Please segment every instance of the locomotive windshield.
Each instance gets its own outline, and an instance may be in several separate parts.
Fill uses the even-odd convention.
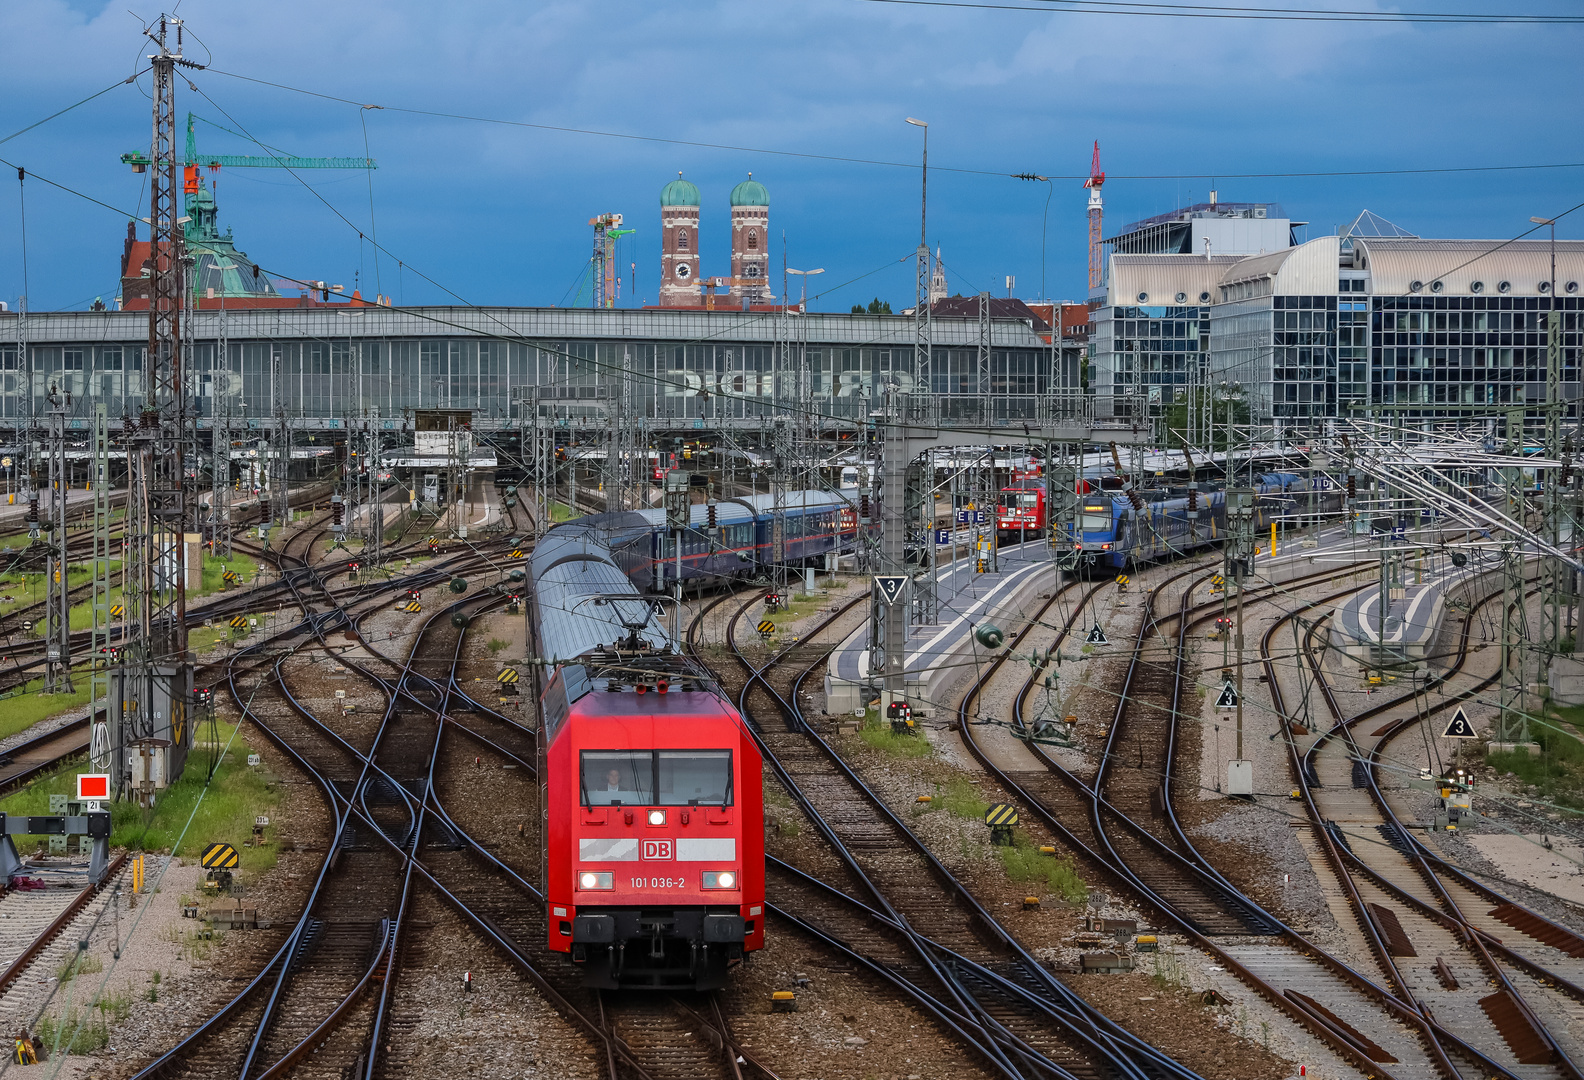
[[[658,805],[677,806],[694,804],[707,805],[730,805],[732,792],[731,752],[727,750],[658,750]]]
[[[582,788],[584,805],[651,805],[653,789],[653,754],[648,751],[583,751],[582,756]]]
[[[670,750],[648,751],[586,750],[581,755],[582,804],[588,806],[624,805],[654,806],[731,805],[733,800],[731,750]]]
[[[1084,506],[1081,518],[1081,529],[1086,532],[1109,532],[1112,527],[1112,514],[1111,507],[1098,507]]]
[[[1025,492],[1006,493],[1002,504],[1006,506],[1037,506],[1038,496],[1036,492],[1024,491]]]

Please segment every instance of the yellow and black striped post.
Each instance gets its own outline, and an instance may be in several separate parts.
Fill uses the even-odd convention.
[[[1016,807],[1003,803],[999,803],[990,807],[985,815],[985,822],[990,827],[992,844],[999,846],[1013,846],[1013,830],[1020,820]]]

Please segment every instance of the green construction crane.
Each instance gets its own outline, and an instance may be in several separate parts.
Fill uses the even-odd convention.
[[[205,166],[213,170],[223,167],[270,167],[300,169],[317,168],[346,169],[377,169],[375,159],[360,157],[311,157],[256,155],[216,155],[200,156],[196,147],[194,128],[195,115],[189,112],[187,119],[186,152],[181,163],[187,170]],[[138,150],[121,156],[123,164],[130,165],[134,172],[144,172],[151,163],[148,156]],[[248,138],[244,135],[205,121],[222,130]],[[196,176],[189,173],[189,185]]]

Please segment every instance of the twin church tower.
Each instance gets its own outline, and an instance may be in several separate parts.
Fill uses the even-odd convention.
[[[699,224],[701,199],[698,187],[682,178],[679,171],[678,178],[666,184],[661,193],[663,245],[659,306],[665,308],[705,308],[713,284],[713,307],[742,308],[769,303],[775,299],[770,291],[769,272],[768,193],[763,185],[749,177],[731,190],[731,274],[725,278],[704,276],[700,262]]]

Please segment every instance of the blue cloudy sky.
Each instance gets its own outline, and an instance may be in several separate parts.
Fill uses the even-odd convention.
[[[591,215],[619,211],[638,232],[622,243],[621,264],[637,263],[635,298],[624,280],[623,302],[654,301],[659,258],[658,189],[680,170],[703,190],[704,272],[728,274],[728,190],[751,170],[771,191],[771,225],[793,267],[825,267],[818,307],[837,310],[878,295],[899,308],[912,298],[908,256],[918,243],[920,133],[904,117],[930,121],[930,244],[941,246],[953,291],[1006,290],[1031,300],[1041,295],[1042,213],[1049,198],[1044,294],[1079,299],[1085,289],[1086,231],[1082,183],[1094,139],[1102,144],[1108,228],[1204,198],[1213,181],[1224,201],[1279,201],[1318,236],[1368,208],[1423,236],[1508,237],[1583,200],[1584,169],[1315,177],[1266,175],[1584,162],[1581,61],[1584,26],[1446,26],[1163,18],[831,0],[563,0],[463,3],[182,0],[191,56],[213,66],[178,86],[178,107],[301,155],[362,155],[365,136],[378,165],[371,194],[363,172],[301,172],[229,169],[217,178],[222,225],[234,226],[239,246],[273,273],[361,285],[403,301],[570,305],[588,262]],[[139,20],[160,14],[140,0],[9,0],[4,9],[8,59],[0,68],[0,139],[135,72],[144,62]],[[124,211],[147,215],[147,190],[118,157],[149,145],[148,76],[0,144],[0,158]],[[115,293],[126,216],[30,178],[26,185],[27,285],[34,310],[79,308]],[[24,292],[18,185],[12,169],[0,173],[0,300]],[[1568,0],[1410,0],[1410,10],[1579,13]],[[200,148],[215,153],[259,152],[247,139],[200,125]],[[1377,9],[1374,0],[1294,0],[1290,5]],[[542,127],[472,122],[403,110],[453,113]],[[1006,177],[1025,170],[1054,176],[1053,188]],[[1584,236],[1584,210],[1566,220],[1558,235]],[[548,130],[588,129],[673,143]],[[376,230],[386,256],[358,237]]]

